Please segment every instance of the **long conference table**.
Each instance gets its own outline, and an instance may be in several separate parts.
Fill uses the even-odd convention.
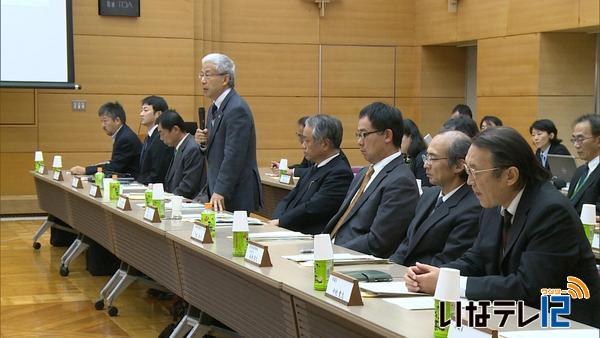
[[[159,223],[144,221],[144,208],[131,200],[131,211],[117,209],[116,202],[107,202],[89,195],[90,183],[84,181],[82,190],[71,187],[72,176],[64,174],[64,181],[55,181],[50,174],[42,175],[33,172],[40,208],[63,220],[113,253],[119,258],[147,275],[197,308],[204,311],[244,336],[310,337],[318,336],[369,337],[432,337],[434,310],[411,311],[385,301],[381,298],[363,298],[364,306],[347,306],[325,296],[325,292],[314,290],[312,269],[286,259],[281,256],[298,254],[301,249],[312,248],[312,240],[279,240],[260,243],[267,246],[273,267],[259,267],[245,261],[243,257],[232,257],[231,227],[217,227],[214,244],[203,244],[191,239],[193,223],[182,220],[164,220]],[[334,267],[336,271],[374,269],[387,272],[396,280],[402,280],[406,267],[394,264],[370,264]],[[281,228],[265,226],[250,226],[250,233],[276,231]],[[516,319],[511,319],[502,331],[517,330]],[[334,245],[334,253],[354,252]],[[571,328],[591,328],[582,324],[571,321]],[[537,322],[522,330],[532,330],[540,327]],[[526,313],[535,313],[536,309],[526,308]],[[499,318],[493,318],[491,323],[496,326]]]

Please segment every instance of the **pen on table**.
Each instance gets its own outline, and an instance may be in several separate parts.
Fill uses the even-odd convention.
[[[300,249],[299,252],[301,254],[307,254],[314,253],[314,250],[312,249]]]

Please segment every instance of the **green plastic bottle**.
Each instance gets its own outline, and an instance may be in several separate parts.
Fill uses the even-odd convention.
[[[97,171],[94,176],[95,180],[95,185],[99,187],[101,189],[103,189],[103,180],[105,176],[105,175],[103,172],[103,168],[101,167],[97,167]]]
[[[235,257],[244,257],[246,254],[247,249],[248,245],[248,231],[233,231],[233,246],[232,255]]]
[[[112,180],[109,185],[110,197],[109,197],[111,201],[115,201],[118,200],[119,196],[120,187],[120,183],[117,178],[117,175],[112,175]]]
[[[435,299],[435,309],[434,332],[434,338],[446,338],[448,335],[450,325],[445,327],[441,327],[440,322],[441,324],[441,314],[440,310],[441,306],[441,300]],[[445,321],[447,321],[451,318],[453,307],[451,302],[444,302],[445,311],[444,315],[445,317]]]
[[[210,231],[211,237],[211,238],[215,238],[216,232],[216,214],[214,210],[213,211],[213,207],[212,203],[205,203],[204,205],[205,209],[201,214],[201,223],[207,225]]]
[[[146,190],[144,195],[145,197],[145,207],[152,205],[152,199],[153,195],[152,188],[152,184],[148,184],[148,186]]]

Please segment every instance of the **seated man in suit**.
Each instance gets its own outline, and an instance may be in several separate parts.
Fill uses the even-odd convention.
[[[205,183],[204,157],[200,151],[198,144],[196,144],[193,137],[185,131],[184,122],[180,115],[175,110],[167,110],[160,115],[158,119],[158,130],[161,140],[169,146],[175,148],[174,156],[166,174],[164,185],[165,191],[187,198],[192,199],[200,192]]]
[[[163,183],[169,166],[173,157],[173,149],[166,145],[160,138],[156,122],[161,113],[168,110],[167,102],[162,97],[156,96],[148,96],[142,100],[140,116],[140,123],[148,128],[148,134],[144,140],[140,157],[140,170],[136,179],[138,182],[146,185],[150,183]]]
[[[472,190],[466,183],[467,177],[464,167],[464,160],[471,143],[470,138],[462,132],[454,131],[446,131],[435,136],[429,146],[423,160],[426,173],[434,187],[425,190],[417,205],[415,216],[408,228],[407,236],[389,260],[396,263],[409,266],[419,262],[437,266],[447,263],[456,259],[471,247],[479,231],[479,214],[481,210],[480,204]]]
[[[315,163],[306,174],[301,177],[296,186],[284,199],[279,202],[273,214],[273,219],[270,224],[309,234],[318,234],[322,232],[327,222],[338,210],[345,196],[353,176],[351,168],[346,157],[340,150],[343,133],[342,124],[337,118],[325,115],[316,115],[307,119],[303,132],[303,142],[305,158]]]
[[[540,308],[540,288],[566,289],[568,275],[577,277],[587,285],[591,294],[591,299],[571,299],[571,319],[595,326],[600,326],[600,284],[593,254],[578,216],[568,200],[548,182],[549,174],[541,166],[524,138],[514,129],[503,127],[487,129],[474,138],[467,155],[465,168],[469,174],[468,183],[473,189],[483,208],[480,218],[480,231],[474,245],[458,259],[443,266],[460,270],[461,276],[460,286],[461,294],[472,300],[522,300],[529,306]],[[409,267],[405,276],[408,290],[434,293],[440,268],[418,263],[416,266]]]
[[[571,140],[575,148],[580,159],[584,159],[587,163],[576,170],[570,184],[568,194],[572,204],[580,215],[583,204],[596,204],[596,211],[600,216],[600,171],[599,167],[600,157],[600,115],[594,114],[588,114],[578,118],[575,123]]]
[[[389,257],[404,239],[408,226],[414,215],[419,196],[415,177],[405,164],[400,151],[401,142],[403,135],[403,122],[401,112],[396,108],[380,102],[376,102],[364,107],[359,114],[358,129],[356,136],[360,150],[364,157],[371,165],[363,169],[356,175],[340,208],[327,225],[324,232],[331,234],[335,244],[357,251],[383,258]]]
[[[102,167],[107,176],[113,173],[137,175],[139,168],[139,159],[141,147],[141,143],[137,136],[126,124],[126,115],[122,106],[117,102],[108,102],[101,106],[98,112],[103,130],[112,138],[113,142],[112,156],[110,161],[106,163],[84,167],[76,166],[70,169],[71,173],[78,175],[91,175],[97,172],[97,167]]]

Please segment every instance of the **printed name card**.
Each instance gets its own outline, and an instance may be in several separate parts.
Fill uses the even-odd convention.
[[[281,175],[279,179],[279,182],[285,184],[293,184],[293,180],[292,175]]]
[[[332,272],[327,283],[326,296],[334,299],[348,306],[362,306],[363,303],[358,284],[358,280],[341,273]]]
[[[207,225],[204,225],[199,222],[195,222],[192,230],[191,237],[192,239],[204,244],[209,244],[213,243],[212,236],[211,238],[210,232]]]
[[[248,241],[248,244],[245,256],[245,261],[249,262],[260,267],[272,267],[272,265],[268,251],[268,246],[262,245],[258,243],[252,241]]]
[[[80,177],[74,176],[72,179],[71,186],[76,189],[83,189],[83,185]]]
[[[157,208],[151,206],[147,206],[145,210],[144,216],[144,220],[146,220],[152,223],[159,223],[161,222],[159,214]]]
[[[39,174],[44,175],[45,173],[45,168],[44,166],[40,166],[36,172]]]
[[[117,204],[117,208],[121,210],[126,211],[132,210],[129,198],[125,195],[121,194],[118,199]]]
[[[102,197],[102,195],[101,191],[97,185],[93,184],[90,186],[89,195],[93,197],[98,198]]]
[[[62,171],[55,171],[53,175],[53,179],[56,181],[61,181],[65,180],[63,178]]]

